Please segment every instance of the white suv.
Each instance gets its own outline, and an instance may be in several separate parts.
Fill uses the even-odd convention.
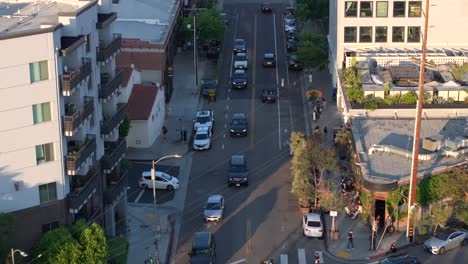
[[[179,189],[179,180],[176,178],[166,173],[158,171],[155,171],[155,183],[156,189],[165,189],[169,191],[171,191],[175,189]],[[139,181],[139,185],[140,187],[145,189],[149,188],[153,188],[153,182],[151,178],[151,171],[144,171]]]
[[[211,130],[213,126],[214,122],[214,115],[212,110],[201,110],[196,113],[196,118],[194,121],[194,131],[197,131],[199,128],[204,127],[208,127],[210,131]]]
[[[196,150],[206,150],[211,148],[211,138],[212,134],[211,133],[211,129],[208,127],[199,127],[196,131],[194,136],[193,143],[193,149]]]

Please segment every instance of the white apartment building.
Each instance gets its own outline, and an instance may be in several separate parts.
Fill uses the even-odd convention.
[[[421,58],[422,33],[424,29],[424,13],[426,1],[392,0],[385,1],[377,0],[370,1],[358,0],[331,0],[330,5],[328,42],[330,49],[329,60],[330,58],[329,68],[333,81],[333,86],[337,88],[337,71],[350,65],[352,56],[359,61],[374,61],[381,65],[391,65],[395,66],[412,65],[411,58]],[[468,0],[430,0],[428,39],[428,59],[437,64],[443,64],[454,61],[460,63],[468,61],[468,34],[464,33],[468,31]],[[341,92],[338,88],[338,98]]]
[[[0,212],[16,214],[16,227],[15,248],[29,250],[47,231],[62,225],[70,225],[79,219],[94,220],[102,225],[108,235],[116,235],[115,219],[124,219],[126,214],[126,195],[127,175],[120,165],[126,149],[125,139],[119,138],[118,128],[125,117],[125,104],[118,104],[117,93],[122,81],[122,73],[115,70],[115,56],[120,51],[121,37],[113,33],[112,22],[116,20],[118,14],[110,12],[111,0],[91,1],[65,0],[18,0],[0,2],[0,137]]]

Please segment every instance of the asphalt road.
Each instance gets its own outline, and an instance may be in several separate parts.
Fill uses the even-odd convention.
[[[298,263],[298,250],[303,249],[309,264],[312,259],[313,250],[322,250],[323,240],[309,240],[302,237],[301,216],[298,210],[297,200],[291,193],[290,161],[288,141],[291,130],[305,131],[302,97],[299,85],[293,87],[292,82],[299,74],[288,73],[284,38],[283,11],[288,2],[274,4],[274,12],[270,14],[262,14],[260,8],[261,0],[254,4],[241,0],[237,3],[224,1],[224,10],[230,21],[225,37],[219,89],[216,103],[205,104],[204,108],[214,109],[215,120],[212,150],[196,153],[193,158],[191,175],[183,215],[182,225],[177,253],[173,258],[173,263],[187,263],[193,232],[208,230],[214,233],[217,243],[217,263],[257,263],[262,257],[271,257],[279,260],[282,254],[286,255],[290,258],[289,263]],[[235,38],[244,38],[247,43],[247,53],[249,62],[248,75],[248,88],[243,90],[231,90],[232,56],[233,42]],[[227,172],[230,155],[241,154],[246,155],[249,171],[249,187],[227,187]],[[205,224],[202,219],[202,207],[210,194],[223,194],[226,200],[225,216],[222,222]],[[229,121],[233,113],[246,113],[249,120],[248,136],[244,138],[230,138],[229,133]],[[280,98],[275,104],[262,104],[260,100],[261,91],[265,88],[277,89]],[[262,65],[263,54],[267,52],[277,53],[277,67],[265,69]]]

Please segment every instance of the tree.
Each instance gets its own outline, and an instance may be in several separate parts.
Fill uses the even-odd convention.
[[[297,51],[298,60],[301,61],[306,68],[317,68],[315,67],[323,68],[328,61],[328,43],[324,35],[308,32],[303,32],[300,37],[301,41],[299,43]]]
[[[344,85],[346,88],[346,94],[349,100],[354,102],[361,103],[364,101],[364,92],[362,88],[362,79],[361,79],[363,75],[367,74],[368,71],[358,72],[357,64],[357,60],[353,56],[351,66],[343,69],[342,76],[344,80]]]
[[[120,137],[124,138],[128,136],[129,131],[131,127],[131,121],[130,117],[128,113],[127,112],[122,123],[119,127],[119,137]]]
[[[299,20],[303,22],[305,22],[309,20],[313,20],[325,17],[329,15],[329,1],[327,0],[296,0],[296,7],[294,11]]]
[[[459,66],[458,64],[454,63],[453,62],[450,66],[450,71],[452,74],[455,80],[459,81],[460,82],[462,80],[465,73],[468,73],[468,63],[464,63],[463,65]]]
[[[199,8],[207,8],[209,9],[215,6],[216,2],[216,0],[197,0],[196,3],[196,7]]]
[[[224,32],[226,28],[223,17],[222,18],[221,14],[218,9],[214,8],[210,8],[210,9],[198,12],[196,19],[197,23],[197,33],[198,43],[205,43],[211,40],[223,40]]]
[[[93,223],[82,229],[78,234],[78,238],[77,240],[81,246],[82,251],[81,258],[83,263],[94,263],[98,264],[102,263],[106,263],[107,249],[107,244],[105,235],[103,230],[97,223]]]
[[[465,200],[460,204],[457,207],[455,213],[455,217],[458,221],[466,224],[467,222],[468,224],[468,201]]]
[[[309,207],[311,198],[315,193],[313,186],[310,179],[312,178],[312,164],[310,161],[309,151],[310,149],[310,141],[302,133],[298,132],[293,132],[291,135],[291,142],[293,150],[293,157],[291,162],[292,164],[291,168],[293,179],[292,184],[291,191],[298,199],[301,207]]]
[[[81,248],[78,242],[74,240],[70,242],[68,242],[60,246],[59,250],[56,255],[52,256],[51,257],[51,262],[49,263],[64,264],[77,264],[84,263],[86,262],[82,262],[82,258],[79,256],[83,253],[81,253]]]
[[[321,208],[325,208],[328,211],[342,211],[345,206],[344,198],[343,199],[339,190],[338,184],[332,180],[328,180],[321,183],[320,187],[320,191],[318,191],[320,200],[319,201]],[[332,219],[332,232],[336,232],[336,220],[334,216]]]
[[[431,232],[435,233],[438,227],[444,227],[452,214],[452,209],[439,203],[434,203],[436,204],[433,204],[429,215],[426,216],[429,217],[431,226],[433,226],[433,231]]]
[[[34,262],[45,264],[50,263],[56,263],[56,258],[67,243],[74,243],[75,241],[68,229],[64,227],[59,228],[55,229],[48,232],[43,236],[34,250],[34,256],[38,258],[39,254],[43,255]]]
[[[3,262],[7,257],[9,253],[9,248],[10,250],[13,246],[15,230],[15,216],[12,214],[0,213],[0,263],[4,263]]]

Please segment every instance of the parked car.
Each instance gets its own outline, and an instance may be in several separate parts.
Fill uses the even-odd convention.
[[[244,39],[235,39],[234,41],[234,45],[233,52],[236,53],[245,53],[246,51],[246,43]]]
[[[291,39],[297,42],[299,41],[299,38],[297,33],[295,32],[286,32],[286,39]]]
[[[270,3],[262,3],[261,8],[262,12],[265,13],[271,13],[272,11],[272,4]]]
[[[286,13],[284,17],[284,20],[285,24],[289,22],[294,22],[295,24],[296,20],[296,19],[294,15],[290,13]]]
[[[194,121],[194,131],[195,131],[201,127],[209,127],[210,131],[211,130],[214,124],[214,114],[212,110],[199,110],[201,111],[197,111],[195,120]]]
[[[235,136],[247,136],[247,132],[248,124],[246,116],[244,113],[234,113],[230,123],[230,134],[232,137]]]
[[[155,171],[155,185],[156,189],[165,189],[169,191],[176,190],[174,189],[179,189],[179,180],[176,178],[166,173],[158,171]],[[151,171],[144,171],[141,176],[140,180],[139,181],[139,187],[144,189],[153,188],[153,182],[151,178]]]
[[[228,186],[230,186],[234,185],[238,187],[242,185],[248,185],[247,165],[246,162],[245,157],[241,155],[236,155],[231,157],[229,166],[228,177]]]
[[[246,88],[247,86],[247,75],[245,71],[246,70],[235,70],[232,76],[232,88]]]
[[[245,53],[236,53],[234,57],[234,68],[237,69],[247,69],[248,65],[247,54]]]
[[[210,196],[209,196],[206,204],[204,207],[204,217],[205,221],[221,221],[223,217],[224,207],[224,199],[222,195],[212,195]]]
[[[434,236],[424,242],[424,249],[428,250],[433,254],[443,254],[447,250],[455,248],[459,246],[464,246],[468,245],[468,232],[463,230],[457,230],[449,228],[446,229],[442,229]]]
[[[321,219],[320,214],[312,213],[308,213],[303,215],[303,232],[305,236],[310,237],[316,237],[321,238],[323,237],[323,233],[324,227]]]
[[[216,91],[218,85],[218,81],[213,79],[202,79],[201,82],[201,92],[203,96],[208,96],[209,92],[212,91]]]
[[[212,135],[211,128],[209,127],[199,127],[196,131],[194,136],[193,143],[193,149],[196,150],[206,150],[211,149],[211,141]]]
[[[190,264],[214,264],[216,260],[216,245],[214,235],[210,232],[195,232],[192,242],[192,249],[188,254],[190,257]]]
[[[298,59],[296,55],[290,55],[292,56],[288,56],[288,69],[293,70],[299,71],[303,70],[303,65],[302,63],[298,61]]]
[[[408,254],[403,254],[405,255],[391,256],[381,260],[379,263],[382,264],[417,264],[421,263],[416,256]]]
[[[264,54],[263,65],[265,67],[275,67],[276,65],[276,58],[274,53],[266,53]]]
[[[296,41],[292,39],[288,39],[286,45],[288,53],[289,52],[293,51],[297,51],[297,45]]]
[[[264,89],[263,88],[261,97],[262,103],[273,103],[275,102],[277,98],[277,94],[275,90],[273,89]]]
[[[289,20],[285,21],[285,32],[296,32],[296,24],[295,20],[293,21],[294,20],[287,21]]]
[[[285,17],[287,15],[294,15],[294,8],[292,7],[286,7],[284,13]]]

